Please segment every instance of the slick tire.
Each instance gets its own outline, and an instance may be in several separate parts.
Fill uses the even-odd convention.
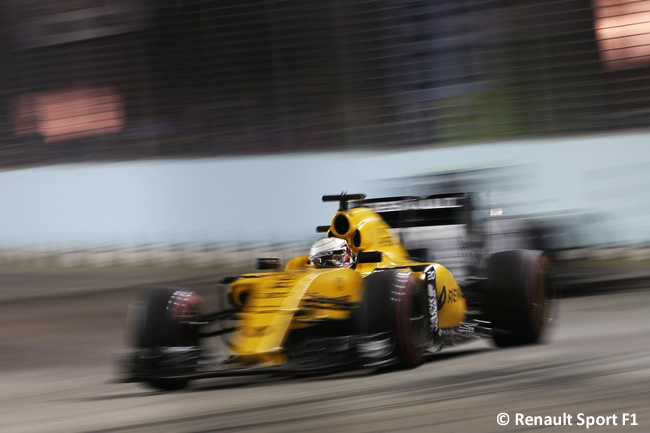
[[[431,345],[432,338],[430,334],[428,300],[425,286],[412,275],[406,272],[389,270],[374,273],[366,277],[363,298],[360,306],[354,317],[356,330],[361,334],[367,335],[390,331],[395,337],[395,347],[394,352],[403,367],[412,368],[421,365],[424,361],[424,350]]]
[[[199,339],[198,328],[179,323],[179,320],[202,312],[204,303],[201,297],[194,292],[176,288],[153,288],[143,292],[135,303],[130,306],[127,321],[130,330],[132,346],[138,349],[150,349],[154,350],[164,347],[182,346],[187,347],[199,345]],[[152,379],[145,383],[154,389],[165,391],[181,390],[188,384],[189,379],[178,379]]]
[[[487,310],[494,329],[494,343],[499,347],[517,346],[535,343],[541,340],[547,328],[554,319],[556,308],[556,296],[549,261],[541,251],[521,250],[513,250],[496,253],[490,258],[487,269]]]

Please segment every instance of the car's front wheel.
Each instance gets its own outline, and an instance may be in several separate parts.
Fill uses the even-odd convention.
[[[161,358],[161,353],[170,348],[186,348],[190,353],[199,346],[199,334],[198,327],[186,323],[188,319],[201,313],[204,303],[201,297],[194,292],[176,288],[153,288],[143,292],[134,304],[130,305],[127,319],[130,332],[131,344],[137,351],[139,357],[135,365],[142,364],[144,358],[151,363],[146,365],[147,373],[155,377],[161,367],[156,362]],[[184,378],[148,378],[145,383],[157,390],[169,391],[182,389],[188,384],[189,380]],[[147,354],[151,354],[150,359]]]
[[[432,345],[429,302],[425,284],[410,273],[396,270],[387,270],[374,273],[365,278],[364,292],[361,304],[354,316],[356,332],[362,335],[385,334],[390,335],[394,340],[393,355],[397,357],[402,365],[409,368],[415,367],[423,363],[425,350]]]

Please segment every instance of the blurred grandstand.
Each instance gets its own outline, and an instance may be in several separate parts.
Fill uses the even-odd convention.
[[[0,91],[0,165],[8,167],[82,161],[97,161],[347,149],[396,149],[526,137],[588,133],[646,127],[650,118],[650,1],[598,0],[441,0],[435,1],[395,0],[306,2],[294,0],[237,1],[179,0],[6,0],[0,4],[3,33],[0,43],[3,64]]]
[[[229,0],[6,0],[0,3],[0,52],[4,66],[0,71],[0,170],[65,163],[357,150],[399,150],[500,142],[524,138],[571,136],[646,128],[650,121],[650,0],[438,0],[306,1],[290,0],[241,1]],[[571,208],[562,214],[537,212],[535,206],[544,200],[520,201],[531,180],[526,165],[491,170],[450,170],[403,179],[401,194],[431,194],[441,192],[506,192],[503,197],[487,197],[484,210],[496,203],[504,214],[490,230],[506,243],[546,249],[561,260],[588,261],[586,275],[606,259],[622,266],[646,267],[650,254],[648,234],[638,243],[622,244],[608,215]],[[45,246],[0,245],[0,264],[10,268],[40,266],[182,265],[206,266],[230,260],[232,266],[251,262],[264,246],[225,245],[221,239],[209,238],[185,244],[156,239],[144,244],[113,245],[114,239],[99,240],[100,246]],[[580,180],[588,202],[611,200],[611,210],[644,219],[650,212],[645,196],[647,164],[630,156],[627,163],[615,169],[594,167]],[[274,247],[288,256],[304,244]]]

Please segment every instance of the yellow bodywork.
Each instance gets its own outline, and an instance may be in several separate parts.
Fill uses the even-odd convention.
[[[407,270],[424,280],[423,263],[413,261],[399,240],[380,216],[371,209],[360,207],[337,212],[332,221],[328,235],[346,239],[355,253],[373,251],[382,251],[381,263],[358,263],[355,268],[316,268],[308,262],[308,256],[302,256],[291,259],[283,271],[263,272],[243,275],[229,286],[229,291],[233,302],[243,307],[238,316],[239,322],[230,342],[230,351],[237,361],[277,365],[286,361],[282,348],[290,330],[314,325],[327,320],[349,320],[352,309],[363,299],[364,278],[378,268],[392,268],[397,267]],[[451,273],[442,265],[435,263],[427,263],[434,267],[436,274],[436,287],[439,303],[438,312],[440,328],[458,327],[465,318],[466,304],[460,288]]]

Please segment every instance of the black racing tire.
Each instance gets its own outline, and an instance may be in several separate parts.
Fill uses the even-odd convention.
[[[394,353],[399,359],[402,367],[411,368],[421,365],[424,361],[424,353],[426,348],[431,346],[432,342],[427,294],[425,285],[410,273],[396,270],[387,270],[374,273],[365,278],[365,283],[363,296],[360,306],[353,316],[356,332],[365,335],[375,334],[385,332],[391,332],[395,339],[395,348]]]
[[[494,329],[494,343],[499,347],[509,347],[537,343],[543,338],[548,327],[555,318],[556,306],[556,294],[549,260],[541,251],[521,250],[512,250],[496,253],[489,259],[487,270],[487,312]]]
[[[197,327],[179,323],[180,319],[199,314],[203,311],[204,300],[194,292],[177,288],[152,288],[143,292],[135,303],[130,306],[127,320],[131,335],[131,345],[137,349],[149,349],[156,350],[163,347],[182,346],[199,346],[199,333]],[[190,381],[184,378],[177,379],[155,379],[149,380],[144,383],[156,390],[169,391],[184,389]]]

